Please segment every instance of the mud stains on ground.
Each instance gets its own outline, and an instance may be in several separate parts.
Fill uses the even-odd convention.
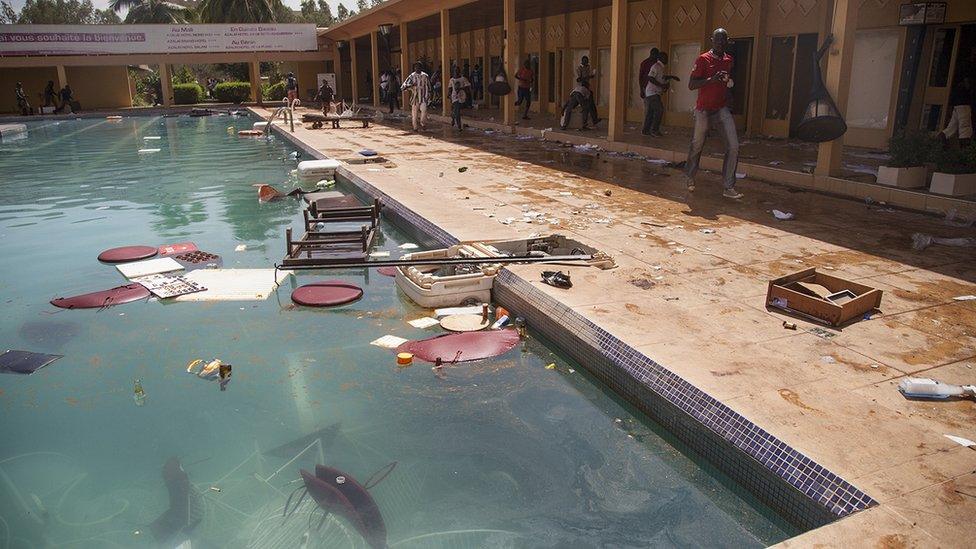
[[[809,406],[802,401],[797,393],[788,389],[784,388],[779,390],[779,393],[782,398],[791,404],[805,410],[821,413],[821,411],[815,408]]]

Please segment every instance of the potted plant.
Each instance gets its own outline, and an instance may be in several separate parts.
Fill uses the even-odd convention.
[[[889,165],[879,167],[877,178],[877,183],[901,188],[920,188],[926,185],[926,169],[925,165],[929,158],[932,147],[932,139],[923,132],[901,130],[889,139],[889,151],[891,158]]]
[[[929,191],[933,193],[954,196],[958,196],[976,194],[976,145],[972,145],[963,149],[945,149],[937,152],[935,156],[936,164],[936,170],[933,174]]]

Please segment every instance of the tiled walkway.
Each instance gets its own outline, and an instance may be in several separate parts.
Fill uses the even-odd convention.
[[[976,511],[976,453],[943,437],[947,433],[976,440],[976,404],[970,401],[925,402],[905,400],[897,390],[897,380],[912,373],[952,383],[976,383],[976,301],[957,301],[952,298],[976,293],[976,256],[973,249],[934,246],[922,251],[912,250],[912,233],[976,237],[975,229],[950,226],[939,218],[869,206],[859,202],[742,180],[739,187],[747,196],[739,202],[723,199],[715,176],[705,176],[693,196],[686,192],[676,171],[640,159],[588,151],[520,136],[468,131],[460,135],[435,123],[425,135],[413,134],[402,124],[365,129],[317,130],[295,129],[298,139],[340,160],[363,148],[375,149],[396,166],[356,165],[349,169],[462,240],[504,238],[551,232],[564,233],[613,254],[620,268],[608,271],[570,268],[575,287],[562,291],[534,281],[535,285],[870,494],[882,504],[784,543],[788,546],[959,546],[969,544]],[[768,279],[811,266],[884,290],[882,313],[822,336],[813,332],[814,325],[796,318],[797,332],[782,328],[783,316],[765,309],[764,298]],[[518,266],[511,269],[527,280],[537,281],[541,266]],[[770,212],[774,208],[795,213],[795,221],[779,222]],[[532,223],[523,222],[526,211],[544,214]]]

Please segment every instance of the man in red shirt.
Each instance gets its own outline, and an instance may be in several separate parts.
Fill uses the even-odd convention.
[[[527,120],[532,98],[532,87],[534,80],[534,71],[532,71],[530,61],[526,60],[521,68],[517,72],[515,76],[518,82],[516,107],[524,103],[524,111],[522,119]]]
[[[728,101],[733,83],[730,77],[734,59],[725,51],[729,41],[727,30],[718,27],[712,34],[712,49],[700,55],[695,62],[688,84],[690,90],[698,90],[698,97],[694,113],[694,130],[687,161],[687,184],[689,192],[693,192],[695,187],[695,176],[699,168],[700,158],[709,128],[713,126],[718,126],[726,147],[723,167],[724,197],[738,199],[744,196],[735,189],[736,179],[735,173],[738,159],[738,143],[734,120],[731,113]]]

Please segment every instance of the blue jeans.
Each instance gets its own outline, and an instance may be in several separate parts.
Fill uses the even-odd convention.
[[[720,135],[725,143],[726,149],[723,165],[723,180],[725,189],[731,189],[735,187],[736,181],[735,175],[738,158],[738,140],[734,120],[728,107],[724,107],[716,111],[706,111],[694,110],[694,130],[687,161],[687,176],[693,180],[699,168],[700,160],[708,131],[712,127],[718,126]]]

